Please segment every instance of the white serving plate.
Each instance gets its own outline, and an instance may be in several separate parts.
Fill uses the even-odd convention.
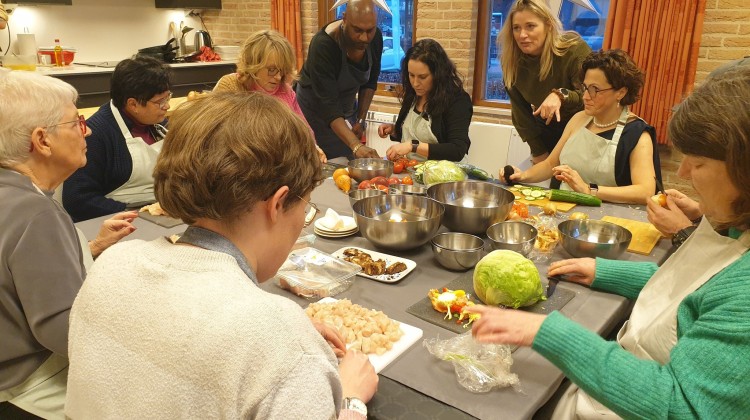
[[[324,218],[320,218],[315,221],[314,226],[319,231],[330,234],[336,234],[349,232],[354,231],[359,229],[353,217],[347,216],[340,216],[341,220],[346,228],[339,230],[331,230],[322,225],[322,219]]]
[[[393,347],[382,355],[370,354],[368,356],[374,368],[376,373],[379,373],[415,343],[423,336],[423,330],[396,320],[393,321],[399,322],[403,335],[399,340],[393,344]],[[327,297],[317,302],[322,303],[329,303],[336,302],[338,299]]]
[[[386,283],[394,283],[399,281],[411,272],[418,265],[412,260],[378,252],[353,246],[346,246],[330,254],[337,258],[343,259],[347,256],[344,255],[344,250],[351,248],[367,253],[375,260],[381,259],[386,261],[386,267],[397,262],[401,262],[405,264],[407,268],[402,272],[392,275],[385,274],[381,275],[373,276],[368,275],[363,272],[358,273],[359,276]]]
[[[357,227],[353,230],[349,231],[332,233],[328,231],[322,231],[314,227],[314,233],[321,237],[330,238],[340,238],[350,236],[360,231]]]

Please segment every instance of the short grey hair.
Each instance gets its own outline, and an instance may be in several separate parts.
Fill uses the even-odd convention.
[[[37,128],[57,124],[63,117],[65,105],[76,102],[78,95],[76,89],[64,81],[48,76],[43,76],[36,73],[23,71],[2,71],[0,75],[0,138],[0,167],[9,167],[28,161],[30,154],[30,141],[32,131]],[[57,129],[53,126],[50,131]]]

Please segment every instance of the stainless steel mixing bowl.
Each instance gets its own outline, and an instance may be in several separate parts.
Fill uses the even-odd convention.
[[[431,242],[433,252],[438,262],[446,268],[458,271],[464,271],[474,267],[484,255],[484,240],[479,237],[469,234],[454,232],[446,232],[436,235]]]
[[[538,233],[536,228],[528,223],[517,221],[505,221],[493,225],[488,228],[486,233],[494,250],[502,249],[515,251],[527,257],[533,249],[536,238]]]
[[[360,158],[358,159],[354,159],[348,162],[348,170],[351,177],[358,182],[371,179],[378,176],[382,176],[386,178],[390,177],[393,172],[393,162],[385,159],[367,158]]]
[[[406,194],[426,196],[427,188],[423,186],[417,185],[399,184],[390,185],[390,193],[395,194]]]
[[[384,191],[376,189],[363,189],[361,190],[357,189],[350,191],[348,194],[351,207],[356,202],[367,197],[377,196],[381,196],[386,194]]]
[[[617,259],[626,251],[632,238],[632,232],[616,224],[599,220],[567,220],[558,225],[563,248],[574,257],[598,257],[610,259]]]
[[[405,250],[418,247],[429,241],[438,231],[444,212],[442,205],[426,197],[411,195],[399,195],[388,194],[381,196],[367,197],[358,201],[352,206],[355,219],[362,235],[377,246],[388,249],[397,250]]]
[[[488,182],[474,181],[460,181],[436,184],[428,187],[427,196],[441,203],[445,208],[445,214],[443,218],[443,223],[449,230],[478,235],[484,234],[489,226],[505,220],[511,209],[514,199],[514,194],[497,185]]]

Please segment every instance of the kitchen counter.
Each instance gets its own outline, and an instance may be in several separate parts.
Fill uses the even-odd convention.
[[[110,61],[108,62],[102,62],[105,66],[83,65],[74,63],[70,65],[61,67],[48,66],[37,66],[37,72],[47,75],[53,76],[74,75],[94,74],[99,73],[113,73],[116,61]],[[201,62],[179,63],[168,63],[172,69],[192,68],[211,66],[232,66],[236,63],[232,61],[217,61],[213,62]]]
[[[77,105],[80,108],[98,107],[110,100],[110,82],[114,67],[92,67],[80,65],[72,65],[63,67],[37,67],[39,73],[52,76],[61,79],[74,86],[80,95]],[[191,91],[198,91],[211,90],[222,76],[236,71],[236,63],[228,61],[213,62],[177,63],[170,64],[173,73],[171,91],[176,98],[186,96]]]

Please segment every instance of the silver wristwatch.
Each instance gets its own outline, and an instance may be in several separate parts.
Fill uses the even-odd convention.
[[[348,397],[343,399],[343,409],[347,409],[352,410],[366,417],[368,412],[366,404],[358,398],[354,397]]]

